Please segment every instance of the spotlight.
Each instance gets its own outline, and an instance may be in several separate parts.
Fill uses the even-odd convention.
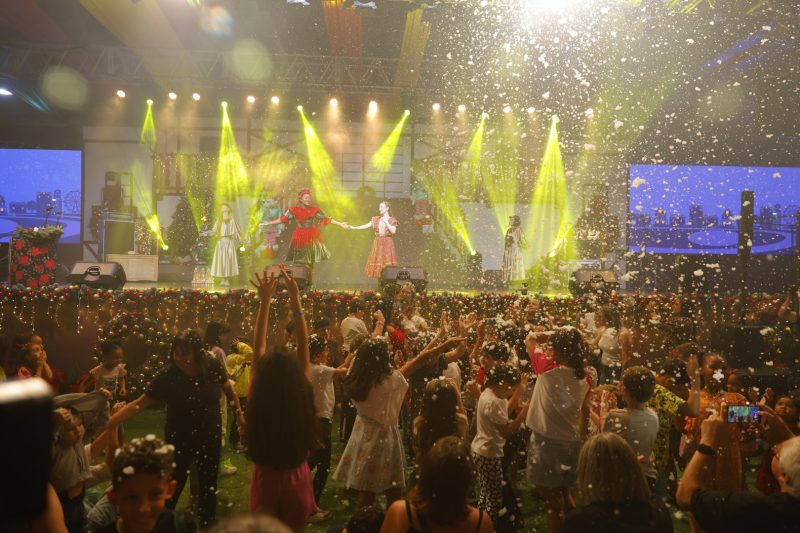
[[[273,95],[271,98],[271,103],[276,105],[280,103],[280,99],[277,95]]]
[[[162,250],[166,251],[170,248],[169,247],[166,243],[162,245]]]
[[[295,5],[308,6],[311,4],[306,0],[286,0],[287,5]]]
[[[126,96],[126,94],[124,90],[120,89],[116,91],[116,95],[120,98],[125,98]],[[0,89],[0,94],[6,94],[1,91],[4,91],[4,89]],[[10,93],[11,92],[7,93],[10,94]]]
[[[433,111],[439,111],[441,107],[439,103],[437,102],[436,102],[432,104],[432,107]]]
[[[303,107],[302,105],[298,105],[296,109],[297,109],[297,111],[301,112],[303,111]]]
[[[248,103],[252,104],[255,103],[256,99],[255,96],[251,95],[248,95],[246,99]]]
[[[222,100],[221,105],[223,108],[227,108],[228,106],[228,105],[227,101],[223,101]]]
[[[458,104],[458,111],[462,113],[466,111],[466,106],[464,104],[460,104],[459,106]]]
[[[195,93],[192,94],[192,97],[194,101],[199,101],[200,99],[200,94],[195,92]]]
[[[489,117],[489,115],[486,111],[482,112],[481,117],[483,119],[488,119]]]
[[[409,116],[411,114],[410,110],[406,109],[404,112],[404,116]]]
[[[527,112],[530,114],[533,114],[535,112],[535,108],[531,106],[527,108]]]
[[[329,100],[329,103],[331,107],[338,107],[338,102],[337,98],[334,97]]]
[[[552,117],[552,120],[553,124],[556,124],[560,122],[560,120],[558,116],[554,114]]]
[[[241,252],[245,252],[246,249],[243,245],[239,247],[239,251]]]
[[[152,99],[147,99],[146,102],[148,105],[148,106],[152,106],[154,102]]]
[[[177,99],[177,94],[174,92],[169,92],[168,94],[168,98],[173,101]]]
[[[369,103],[368,110],[368,114],[370,118],[374,118],[377,114],[378,110],[378,104],[376,101],[372,100]]]
[[[512,110],[511,106],[507,105],[505,107],[504,105],[503,112],[506,113],[510,113]]]

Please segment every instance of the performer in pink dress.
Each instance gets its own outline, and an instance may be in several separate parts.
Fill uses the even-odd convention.
[[[380,215],[372,218],[370,222],[360,226],[350,226],[350,229],[363,229],[372,228],[375,234],[375,236],[365,270],[366,275],[373,278],[379,278],[384,267],[397,265],[396,253],[394,240],[394,236],[397,230],[398,222],[395,218],[391,216],[389,204],[384,201],[379,204],[379,209]]]

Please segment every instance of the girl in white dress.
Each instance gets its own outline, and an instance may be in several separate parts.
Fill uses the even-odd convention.
[[[214,278],[220,278],[223,286],[230,286],[230,278],[239,277],[239,268],[237,254],[237,248],[242,240],[241,232],[233,216],[231,205],[222,203],[220,216],[217,220],[210,234],[217,238],[210,272]]]

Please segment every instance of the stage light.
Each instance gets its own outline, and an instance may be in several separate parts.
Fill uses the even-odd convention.
[[[200,94],[195,92],[192,95],[193,100],[198,101],[200,100]]]
[[[148,106],[152,106],[154,102],[152,99],[147,99],[146,102]]]
[[[166,243],[162,245],[162,250],[166,251],[169,250],[169,247]]]
[[[228,105],[227,101],[223,101],[222,100],[221,105],[223,108],[227,108],[228,106]]]
[[[404,116],[409,116],[411,114],[410,110],[406,109],[404,112]]]
[[[168,94],[168,98],[173,101],[177,99],[177,94],[174,92],[169,92]]]
[[[466,106],[463,104],[459,104],[457,110],[462,113],[466,111]]]
[[[256,99],[255,96],[251,95],[248,95],[246,99],[248,103],[252,104],[255,103]]]
[[[503,107],[503,113],[510,113],[512,110],[511,106],[507,105]]]
[[[121,89],[116,91],[116,95],[120,98],[125,98],[126,96],[126,94],[124,90]],[[0,89],[0,94],[3,94],[5,93],[2,93],[3,89]]]
[[[337,98],[334,97],[329,100],[329,103],[331,107],[338,107],[338,102]]]
[[[296,107],[297,111],[302,112],[304,108],[303,107],[302,105],[299,105]]]
[[[533,114],[535,112],[535,108],[531,106],[527,108],[527,112],[530,114]]]
[[[241,252],[245,252],[246,249],[243,245],[239,247],[239,251]]]
[[[488,119],[489,117],[489,115],[486,111],[482,112],[481,117],[483,119]]]
[[[271,98],[271,103],[275,105],[279,104],[280,103],[280,99],[277,95],[273,95]]]
[[[439,111],[441,107],[439,103],[437,102],[436,102],[432,104],[432,107],[433,111]]]
[[[370,118],[374,118],[377,114],[378,110],[378,105],[376,101],[372,100],[369,102],[368,109],[368,115]]]

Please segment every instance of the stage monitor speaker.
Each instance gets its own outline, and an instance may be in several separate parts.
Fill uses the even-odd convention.
[[[125,273],[121,264],[112,262],[97,262],[95,263],[82,261],[74,263],[67,278],[67,282],[71,285],[84,285],[95,288],[102,288],[116,290],[122,288],[127,281]]]
[[[301,290],[305,289],[309,283],[309,270],[306,265],[299,263],[295,263],[291,264],[285,265],[286,270],[295,281]],[[285,286],[281,277],[281,273],[279,265],[272,265],[267,267],[266,272],[267,277],[274,274],[274,275],[278,280],[278,285]]]
[[[573,272],[570,277],[569,288],[571,294],[578,296],[594,292],[602,292],[609,293],[613,291],[619,290],[620,285],[616,273],[612,270],[590,269],[580,269]]]
[[[113,254],[126,254],[135,249],[135,231],[133,219],[123,219],[119,220],[103,220],[102,237],[103,244],[102,251],[104,255]]]
[[[412,283],[416,292],[424,292],[427,285],[427,274],[424,268],[420,267],[409,267],[387,266],[382,269],[379,285],[382,290],[389,286],[407,281]]]

